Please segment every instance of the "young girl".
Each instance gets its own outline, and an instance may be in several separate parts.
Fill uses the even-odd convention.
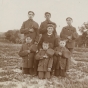
[[[50,74],[53,62],[53,58],[52,57],[54,54],[54,50],[53,49],[49,49],[49,43],[45,42],[43,42],[42,46],[42,50],[39,51],[36,56],[36,60],[39,60],[38,69],[38,76],[40,79],[47,78],[49,79],[51,76]]]
[[[67,75],[65,74],[68,69],[67,65],[67,61],[71,56],[71,54],[69,50],[65,47],[66,43],[66,41],[62,39],[61,39],[59,43],[59,46],[55,48],[55,54],[57,59],[56,60],[55,74],[55,76],[60,76],[65,77]]]

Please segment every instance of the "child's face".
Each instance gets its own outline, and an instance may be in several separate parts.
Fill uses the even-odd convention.
[[[52,34],[54,30],[54,28],[53,27],[49,27],[47,28],[48,34]]]
[[[26,38],[26,43],[31,43],[32,41],[33,40],[29,37]]]
[[[60,47],[65,47],[66,43],[66,41],[60,41],[59,43]]]
[[[43,43],[43,49],[46,50],[49,48],[49,44],[47,43]]]

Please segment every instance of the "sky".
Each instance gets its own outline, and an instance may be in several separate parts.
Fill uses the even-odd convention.
[[[39,23],[39,24],[45,20],[44,15],[44,13],[48,11],[49,12],[51,13],[51,20],[57,24],[57,29],[58,35],[61,31],[62,27],[66,26],[66,21],[64,20],[68,17],[72,17],[73,19],[73,23],[72,25],[76,27],[78,32],[79,32],[78,30],[78,26],[81,26],[84,22],[88,21],[88,0],[0,0],[0,32],[5,32],[9,30],[18,29],[20,29],[23,22],[27,20],[28,18],[28,14],[27,14],[30,10],[35,12],[35,15],[34,20]]]

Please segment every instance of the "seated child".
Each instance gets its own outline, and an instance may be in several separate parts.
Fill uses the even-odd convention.
[[[66,43],[66,41],[62,39],[59,41],[59,46],[55,48],[55,54],[57,59],[56,62],[55,72],[55,76],[60,76],[65,77],[66,76],[66,72],[68,69],[67,65],[67,61],[71,56],[71,54],[69,50],[65,47]]]
[[[28,74],[32,75],[33,73],[33,68],[34,58],[35,52],[33,48],[35,48],[33,46],[32,37],[31,39],[28,35],[26,38],[26,43],[23,44],[19,53],[19,56],[22,57],[22,70],[23,74]]]
[[[37,54],[35,58],[37,59],[35,60],[39,60],[38,69],[38,77],[41,79],[47,78],[47,79],[51,78],[51,75],[50,74],[53,62],[53,58],[52,57],[54,54],[54,50],[53,49],[49,49],[49,43],[47,42],[43,42],[42,46],[42,50],[40,50]]]

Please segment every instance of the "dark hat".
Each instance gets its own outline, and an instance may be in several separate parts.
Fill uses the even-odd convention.
[[[47,12],[45,12],[45,16],[47,14],[51,15],[51,13]]]
[[[74,32],[72,35],[72,36],[74,39],[78,38],[78,33]]]
[[[59,41],[63,41],[67,42],[67,39],[65,38],[59,38],[58,41],[61,42]]]
[[[67,17],[66,20],[67,22],[68,19],[73,20],[71,17]]]
[[[28,15],[29,13],[33,13],[34,16],[36,14],[32,11],[28,11]]]
[[[27,34],[26,37],[27,38],[28,37],[32,38],[31,35]]]
[[[43,41],[43,43],[48,44],[50,43],[47,41]]]
[[[51,27],[55,28],[55,27],[52,23],[49,23],[48,22],[47,27]]]
[[[50,56],[53,56],[54,54],[54,50],[52,49],[48,49],[46,53]]]

